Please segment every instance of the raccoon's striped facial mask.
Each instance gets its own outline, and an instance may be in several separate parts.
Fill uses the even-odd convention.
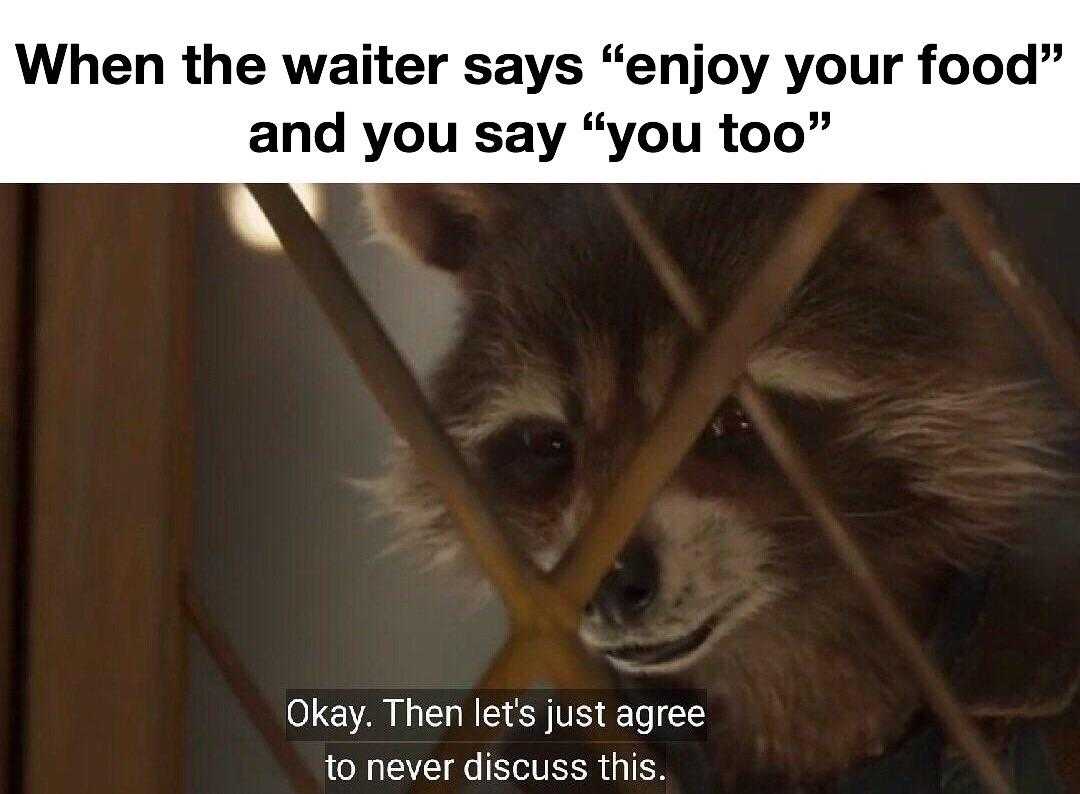
[[[1067,482],[1053,457],[1067,417],[1044,386],[1025,369],[1023,351],[999,311],[938,238],[931,218],[905,208],[886,193],[869,194],[854,207],[777,324],[747,362],[747,372],[767,393],[876,567],[919,623],[933,610],[933,595],[952,564],[976,561],[989,545],[1009,538],[1020,505]],[[378,232],[412,255],[455,276],[464,300],[459,335],[430,382],[434,409],[486,485],[499,522],[543,568],[553,567],[644,436],[697,343],[598,186],[408,185],[371,188]],[[766,646],[778,680],[797,670],[801,653],[835,654],[852,626],[874,631],[826,541],[734,402],[721,406],[699,441],[655,500],[582,621],[582,637],[620,669],[647,674],[719,669],[719,657]],[[721,317],[743,288],[803,194],[798,186],[646,186],[630,191],[707,306]],[[404,450],[376,488],[402,539],[430,561],[460,563],[458,581],[481,582],[439,495]]]

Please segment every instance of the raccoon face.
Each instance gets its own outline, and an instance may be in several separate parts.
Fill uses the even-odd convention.
[[[901,192],[868,194],[850,214],[771,334],[754,350],[747,372],[766,393],[808,455],[871,558],[920,626],[930,621],[934,597],[950,565],[975,561],[991,539],[1007,539],[1023,501],[1060,483],[1046,452],[1062,433],[1061,411],[1024,369],[1007,320],[970,277],[933,214]],[[436,411],[487,488],[503,527],[540,567],[550,569],[566,549],[648,429],[696,343],[600,190],[591,186],[384,186],[369,192],[378,230],[429,264],[457,273],[466,301],[459,340],[432,379]],[[703,686],[719,686],[718,670],[753,668],[764,652],[778,679],[796,673],[810,649],[861,644],[850,635],[872,623],[834,556],[737,402],[727,398],[654,502],[585,612],[580,632],[587,645],[630,676],[676,676]],[[709,186],[640,186],[630,192],[717,318],[729,308],[806,191],[797,187]],[[406,540],[432,559],[464,562],[463,577],[477,576],[440,499],[404,448],[375,489]]]

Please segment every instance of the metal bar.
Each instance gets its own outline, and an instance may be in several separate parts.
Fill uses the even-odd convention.
[[[461,454],[445,434],[416,381],[370,307],[360,293],[336,251],[306,211],[288,185],[251,185],[247,186],[281,240],[283,247],[321,306],[371,390],[399,434],[409,443],[425,472],[441,492],[475,554],[505,602],[515,623],[522,624],[548,620],[552,615],[568,626],[576,624],[577,615],[500,530]]]
[[[501,534],[457,449],[442,431],[419,387],[352,280],[336,252],[287,186],[249,185],[249,189],[276,231],[289,255],[341,337],[365,379],[400,434],[408,441],[432,480],[441,487],[450,507],[510,610],[516,633],[496,657],[476,689],[530,686],[536,679],[535,665],[548,641],[560,636],[559,646],[574,643],[578,615]],[[453,757],[488,733],[474,731],[447,735],[436,752]],[[416,791],[452,791],[452,782],[429,787],[415,786]],[[580,669],[585,669],[584,652],[576,648]]]
[[[727,317],[707,335],[688,366],[683,382],[674,390],[659,413],[650,432],[550,577],[576,608],[586,604],[660,487],[668,480],[720,404],[732,390],[754,345],[769,331],[792,292],[797,288],[859,191],[858,185],[830,185],[816,187],[776,242],[774,248]]]
[[[736,395],[783,471],[800,496],[807,509],[816,520],[855,582],[867,599],[879,621],[914,674],[932,709],[939,718],[953,741],[967,757],[983,784],[991,793],[1008,794],[1010,786],[971,718],[967,715],[942,674],[931,660],[922,643],[862,551],[852,532],[839,517],[839,513],[811,468],[803,452],[791,438],[765,396],[745,377],[738,384]]]
[[[710,314],[707,306],[705,306],[668,249],[645,218],[622,185],[611,184],[607,186],[608,196],[672,301],[687,322],[699,333],[704,333],[707,328]]]
[[[293,790],[298,794],[320,794],[324,790],[294,746],[285,737],[285,731],[270,703],[258,688],[226,635],[212,620],[189,583],[184,582],[180,596],[185,616],[197,634],[250,721],[259,732],[271,753],[286,775]]]
[[[955,221],[987,277],[1024,327],[1062,387],[1080,408],[1080,342],[1074,329],[1052,296],[1030,272],[1024,263],[1019,247],[1002,232],[995,222],[993,212],[977,190],[968,185],[940,184],[932,187],[942,205]]]
[[[859,587],[867,598],[880,623],[908,662],[931,706],[956,744],[965,753],[987,790],[1005,794],[1010,789],[998,765],[973,722],[963,710],[944,677],[924,649],[922,643],[863,553],[852,531],[841,518],[819,479],[813,472],[803,452],[787,431],[764,395],[750,379],[744,376],[736,383],[736,396],[755,424],[774,457]],[[704,332],[708,309],[688,281],[679,265],[659,241],[647,222],[622,189],[613,186],[611,190],[616,205],[635,239],[653,241],[643,250],[650,265],[687,322],[699,333]]]

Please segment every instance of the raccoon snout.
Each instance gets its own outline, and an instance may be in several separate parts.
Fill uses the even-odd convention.
[[[638,621],[655,601],[660,589],[660,568],[658,559],[652,544],[640,537],[634,537],[627,545],[619,556],[612,569],[601,583],[586,609],[586,615],[597,615],[611,625],[628,626]]]

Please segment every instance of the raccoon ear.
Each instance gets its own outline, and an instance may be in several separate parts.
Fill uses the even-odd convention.
[[[462,184],[398,184],[394,185],[369,185],[364,188],[365,202],[371,213],[376,234],[407,254],[429,265],[453,272],[460,272],[465,268],[485,229],[493,223],[497,208],[493,196],[483,186]]]

